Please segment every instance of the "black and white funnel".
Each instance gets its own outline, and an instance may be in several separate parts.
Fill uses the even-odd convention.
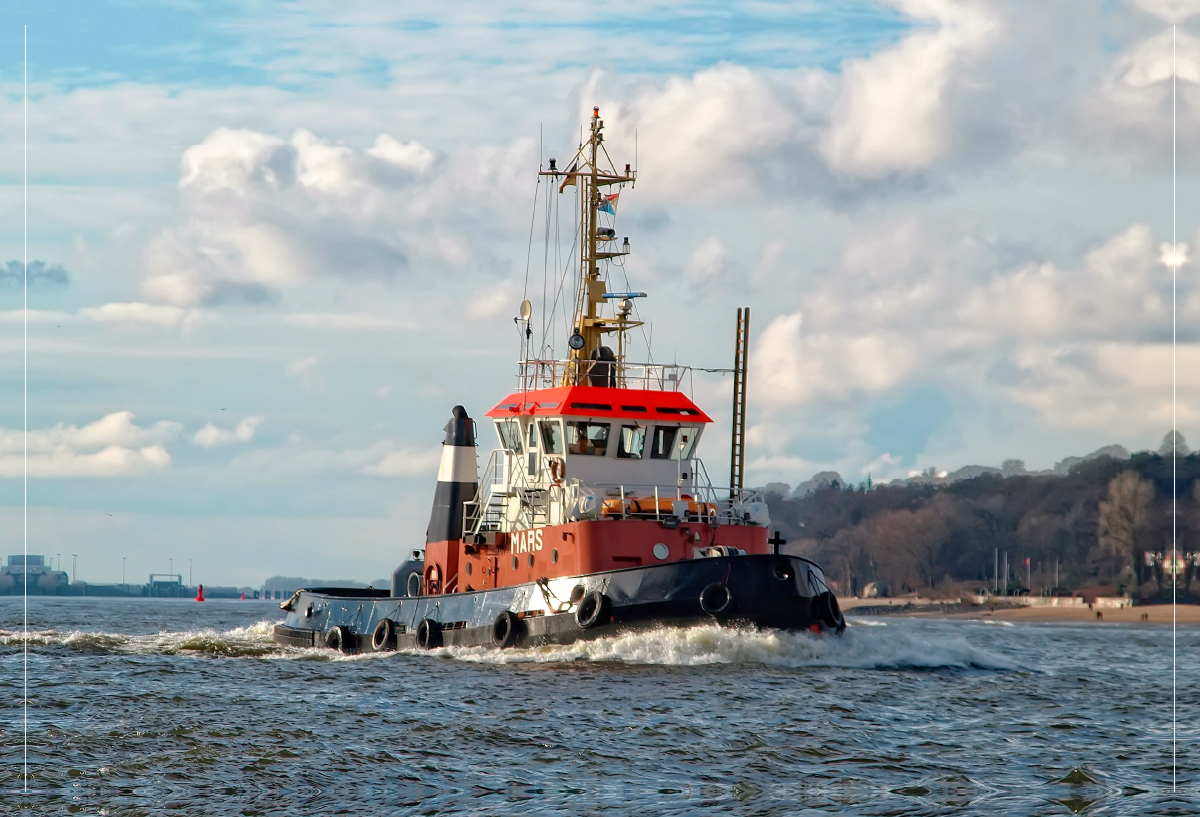
[[[464,519],[464,503],[475,499],[478,488],[478,471],[475,445],[474,424],[460,404],[452,409],[452,420],[444,427],[446,432],[429,526],[427,530],[427,543],[461,539]]]

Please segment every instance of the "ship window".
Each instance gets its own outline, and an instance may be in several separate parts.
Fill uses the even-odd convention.
[[[677,458],[681,460],[687,460],[691,458],[693,452],[700,432],[700,428],[695,426],[682,426],[677,437],[676,448],[673,458]]]
[[[530,449],[537,449],[537,440],[536,423],[530,421],[528,428],[528,445]]]
[[[559,422],[555,420],[544,420],[539,423],[541,430],[543,453],[548,454],[562,455],[563,451],[562,428]]]
[[[643,426],[634,426],[626,425],[621,427],[621,433],[617,455],[620,458],[642,459],[647,429]]]
[[[521,432],[518,420],[497,420],[496,425],[503,447],[518,454],[523,453],[522,448]]]
[[[667,459],[672,457],[676,437],[679,428],[674,426],[656,426],[652,438],[651,457],[655,459]]]
[[[585,455],[606,456],[610,424],[589,422],[567,422],[567,437],[568,453]]]
[[[672,427],[668,426],[656,426],[652,440],[651,457],[657,459],[665,459],[686,460],[691,458],[700,431],[699,427],[693,426]]]

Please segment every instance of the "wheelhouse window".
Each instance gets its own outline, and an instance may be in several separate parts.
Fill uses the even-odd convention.
[[[617,458],[642,459],[647,431],[646,426],[624,425],[621,426],[619,443],[617,453]]]
[[[522,436],[519,421],[512,419],[506,419],[496,421],[496,427],[503,447],[519,455],[523,453],[522,444]]]
[[[563,441],[561,424],[556,420],[543,420],[538,423],[540,428],[542,440],[542,449],[545,454],[556,455],[561,455],[563,452]]]
[[[568,453],[585,455],[606,456],[610,428],[610,424],[583,421],[566,423],[567,445]]]
[[[536,421],[530,420],[528,426],[528,440],[527,472],[530,477],[536,476],[538,471],[537,440],[538,434]]]
[[[672,457],[676,436],[679,430],[678,426],[656,426],[652,435],[651,450],[651,459],[667,459]]]
[[[676,449],[672,457],[682,460],[689,460],[692,456],[701,429],[697,426],[681,426],[677,435]]]
[[[655,459],[665,459],[686,460],[691,458],[699,433],[699,427],[693,426],[656,426],[652,438],[651,457]]]

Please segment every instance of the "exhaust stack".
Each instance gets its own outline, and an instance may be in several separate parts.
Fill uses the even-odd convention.
[[[427,530],[427,544],[461,539],[464,519],[464,503],[475,499],[478,488],[478,469],[475,445],[474,423],[468,416],[463,406],[459,405],[452,409],[452,418],[445,427],[446,433],[430,520]]]

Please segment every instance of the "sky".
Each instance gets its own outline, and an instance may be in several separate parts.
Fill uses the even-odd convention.
[[[546,316],[568,246],[553,241],[572,203],[537,185],[538,163],[571,155],[593,106],[600,106],[613,161],[636,163],[638,184],[621,192],[616,225],[634,249],[621,273],[650,296],[638,307],[652,329],[633,353],[708,369],[731,366],[736,306],[751,306],[747,484],[798,483],[829,469],[856,483],[1019,458],[1032,470],[1118,442],[1131,450],[1156,448],[1174,423],[1193,445],[1200,439],[1200,289],[1196,282],[1200,235],[1200,1],[1107,2],[895,0],[887,2],[500,3],[216,2],[8,2],[0,22],[0,551],[20,554],[24,545],[24,319],[28,318],[28,551],[77,561],[80,580],[133,582],[172,566],[198,582],[255,586],[272,574],[376,580],[423,543],[445,421],[456,402],[478,419],[513,387],[520,342],[513,320],[523,296],[533,301],[538,342],[563,353],[565,332]],[[698,452],[717,481],[728,471],[730,378],[699,372],[690,387],[714,422]],[[28,192],[24,197],[23,27],[28,26]],[[1175,29],[1177,153],[1172,155],[1172,25]],[[481,464],[494,437],[484,425]]]

